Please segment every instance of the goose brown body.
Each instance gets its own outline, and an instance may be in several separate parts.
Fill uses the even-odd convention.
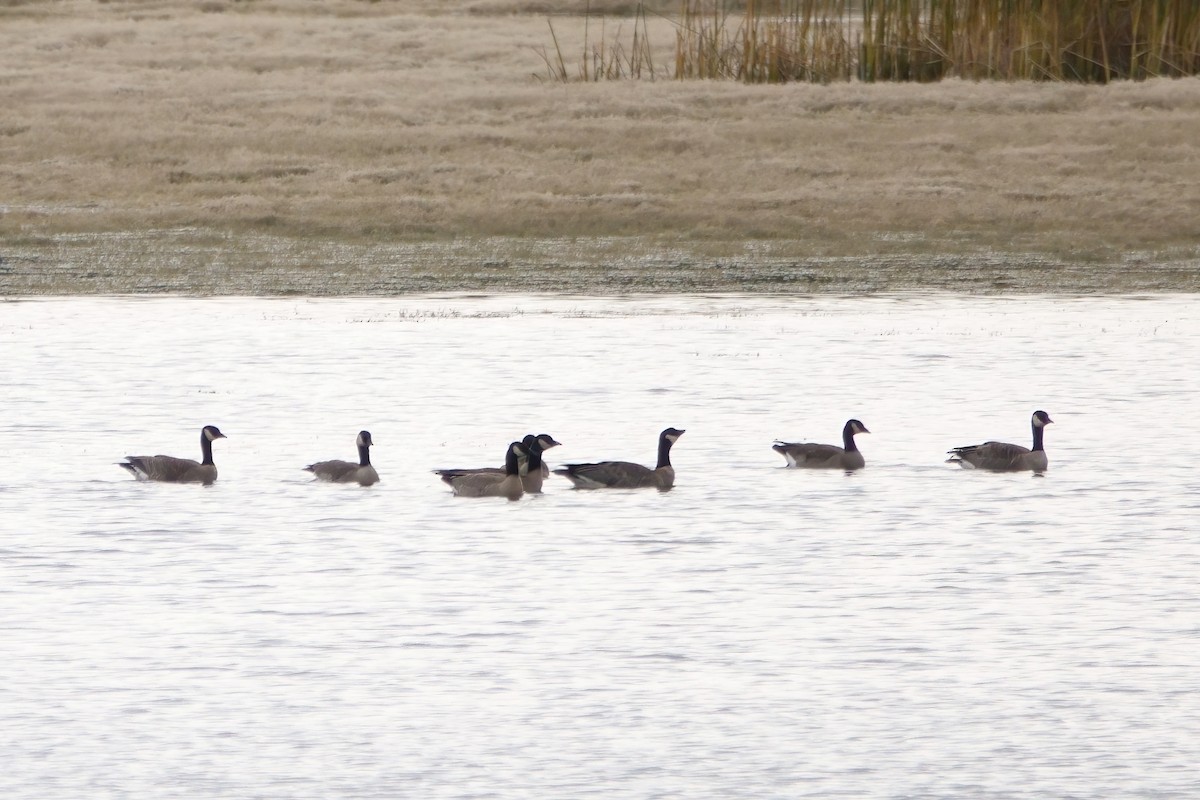
[[[373,444],[371,434],[365,430],[359,432],[356,442],[359,454],[358,463],[341,460],[332,460],[317,462],[302,468],[313,473],[318,480],[340,483],[357,483],[362,486],[369,486],[379,482],[379,474],[370,462],[369,449]]]
[[[967,469],[980,469],[993,472],[1010,472],[1025,471],[1044,472],[1048,467],[1048,458],[1044,450],[1043,435],[1045,425],[1053,422],[1046,412],[1040,410],[1033,413],[1031,420],[1033,439],[1033,448],[1027,448],[1017,444],[991,441],[978,445],[973,445],[954,448],[948,452],[951,456],[946,463],[956,463]]]
[[[511,500],[518,500],[525,492],[519,470],[520,458],[528,456],[528,451],[522,442],[513,441],[506,451],[504,473],[498,473],[487,469],[471,470],[449,469],[436,471],[443,481],[451,487],[455,495],[463,497],[505,497]]]
[[[788,467],[808,469],[833,469],[856,470],[865,466],[865,460],[862,454],[857,448],[854,437],[860,433],[869,433],[868,429],[858,419],[849,419],[843,429],[843,447],[825,444],[776,442],[772,448],[786,458]]]
[[[519,473],[525,493],[537,494],[542,492],[545,478],[550,474],[549,468],[541,458],[545,450],[562,444],[549,435],[544,433],[536,435],[530,434],[523,438],[522,443],[528,452],[528,456],[519,460]],[[483,467],[476,468],[441,469],[435,472],[445,480],[447,476],[458,477],[475,474],[505,475],[505,468]]]
[[[625,461],[609,461],[566,465],[552,472],[567,478],[578,489],[623,488],[648,488],[669,489],[673,487],[675,479],[675,471],[670,461],[671,446],[686,432],[682,429],[668,428],[660,432],[657,465],[653,469],[637,463]]]
[[[201,432],[201,442],[202,460],[198,462],[194,460],[166,455],[142,456],[129,456],[119,465],[141,480],[176,483],[200,483],[208,486],[216,481],[218,474],[217,469],[212,457],[212,442],[219,438],[228,438],[215,426],[204,426]]]

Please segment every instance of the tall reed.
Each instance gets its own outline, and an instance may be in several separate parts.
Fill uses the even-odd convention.
[[[617,25],[611,39],[607,35],[607,16],[599,15],[600,34],[597,40],[591,40],[593,14],[588,2],[584,14],[584,41],[583,52],[576,66],[576,77],[583,81],[592,81],[622,79],[655,79],[655,68],[653,54],[650,47],[645,6],[639,3],[633,12],[631,42],[627,48],[623,43],[623,26]],[[554,47],[553,55],[543,48],[539,53],[546,65],[548,78],[561,82],[570,82],[571,74],[559,43],[552,19],[549,23]]]
[[[826,82],[856,78],[866,81],[930,81],[942,78],[1060,80],[1091,82],[1200,74],[1200,3],[1195,0],[855,0],[747,0],[734,6],[724,0],[682,0],[676,27],[673,77],[680,79],[725,79],[756,83],[797,81]],[[629,51],[616,40],[607,45],[587,41],[578,76],[584,80],[654,76],[644,6],[634,15],[634,43]],[[571,78],[560,53],[549,72],[560,81]]]
[[[854,27],[848,0],[748,0],[742,15],[736,19],[721,3],[683,0],[676,38],[675,78],[731,79],[754,83],[798,81],[821,82],[849,79],[855,73],[855,48],[849,36]]]
[[[866,0],[864,11],[878,5],[915,6],[907,10],[914,23],[904,38],[889,39],[890,30],[868,43],[886,56],[906,50],[915,54],[935,73],[939,61],[943,74],[966,78],[1041,79],[1095,82],[1163,76],[1185,76],[1200,73],[1200,5],[1193,0],[927,0],[913,4],[911,0]],[[861,71],[863,79],[886,79],[891,77],[882,63]]]

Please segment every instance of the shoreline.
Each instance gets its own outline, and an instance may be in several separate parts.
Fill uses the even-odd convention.
[[[917,291],[947,291],[970,294],[1071,294],[1200,293],[1200,258],[1161,259],[1151,254],[1129,254],[1120,265],[1107,260],[1057,260],[1035,253],[914,253],[901,250],[864,255],[804,256],[803,243],[770,241],[708,242],[692,246],[637,239],[517,239],[497,237],[368,245],[256,235],[216,238],[191,231],[162,231],[128,235],[116,234],[61,237],[50,242],[7,248],[0,262],[0,297],[180,294],[206,296],[387,296],[450,292],[507,293],[560,293],[590,295],[704,293],[872,295]]]

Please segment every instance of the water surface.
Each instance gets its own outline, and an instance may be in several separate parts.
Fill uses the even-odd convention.
[[[1193,797],[1200,780],[1200,707],[1194,685],[1200,638],[1197,446],[1200,321],[1193,296],[1073,298],[659,296],[643,298],[442,295],[384,299],[58,299],[0,303],[1,446],[7,467],[0,481],[0,567],[5,653],[0,663],[5,798],[945,797]],[[675,491],[578,492],[552,477],[544,495],[515,502],[455,499],[429,470],[500,463],[509,440],[545,430],[563,442],[549,462],[619,458],[652,463],[657,432],[668,425],[688,429],[673,453],[679,480]],[[942,463],[947,448],[994,438],[1028,444],[1031,412],[1049,411],[1047,476],[973,474]],[[219,424],[216,486],[138,484],[114,464],[126,455],[162,452],[196,458],[201,425]],[[775,438],[835,442],[848,416],[864,420],[867,469],[852,475],[787,470],[770,445]],[[369,489],[313,484],[300,467],[316,459],[353,457],[356,432],[370,429],[381,483]]]

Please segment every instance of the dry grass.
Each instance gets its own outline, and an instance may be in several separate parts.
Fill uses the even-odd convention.
[[[344,275],[419,270],[406,259],[425,243],[477,242],[474,254],[549,268],[556,260],[549,241],[577,241],[564,262],[610,264],[626,256],[661,264],[709,265],[770,253],[771,264],[828,263],[822,259],[877,256],[918,262],[926,255],[1010,254],[1017,259],[1125,265],[1130,257],[1197,259],[1200,236],[1200,79],[1099,86],[947,82],[931,85],[748,86],[717,82],[555,83],[545,80],[546,17],[510,13],[498,2],[446,13],[447,3],[300,2],[6,2],[0,13],[0,292],[106,287],[111,284],[37,279],[65,263],[104,273],[108,258],[149,265],[171,261],[193,288],[235,268],[272,270],[271,253],[286,253],[294,276],[333,258]],[[669,60],[675,30],[651,14],[647,34],[654,55]],[[581,16],[554,18],[562,42],[583,42]],[[448,257],[445,269],[460,274],[472,262]],[[144,285],[179,288],[172,274]]]

